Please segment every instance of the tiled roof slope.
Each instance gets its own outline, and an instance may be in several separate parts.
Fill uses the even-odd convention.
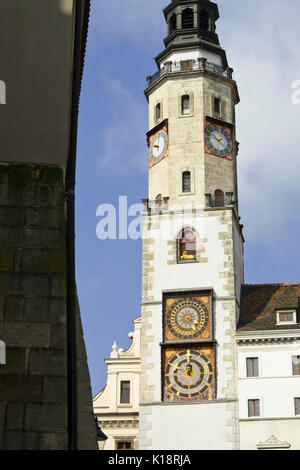
[[[300,304],[300,283],[292,284],[274,284],[242,285],[241,302],[241,310],[239,322],[237,327],[238,331],[273,330],[277,330],[300,328],[299,308]],[[293,309],[297,309],[297,324],[287,325],[276,325],[276,310],[284,310]]]

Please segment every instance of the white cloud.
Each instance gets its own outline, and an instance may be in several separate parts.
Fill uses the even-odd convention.
[[[110,95],[111,105],[113,112],[113,116],[108,125],[104,130],[100,138],[102,144],[97,161],[98,169],[105,169],[114,173],[121,177],[127,174],[132,170],[141,172],[145,172],[145,160],[147,153],[146,139],[145,134],[147,130],[147,105],[142,103],[143,95],[140,100],[139,97],[125,88],[119,80],[105,80],[104,83]]]

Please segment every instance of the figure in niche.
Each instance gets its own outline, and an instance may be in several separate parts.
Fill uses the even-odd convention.
[[[196,235],[189,229],[183,229],[181,234],[181,238],[179,240],[179,256],[180,260],[195,260],[196,258]]]

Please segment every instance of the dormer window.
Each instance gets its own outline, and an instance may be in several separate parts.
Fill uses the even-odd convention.
[[[295,324],[297,323],[297,319],[296,310],[281,310],[276,312],[277,320],[277,325],[284,325]]]
[[[187,29],[194,28],[194,12],[192,9],[188,8],[186,8],[182,13],[182,29]]]

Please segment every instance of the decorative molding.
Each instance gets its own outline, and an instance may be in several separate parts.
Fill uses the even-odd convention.
[[[271,437],[264,442],[261,442],[257,444],[257,449],[277,449],[290,448],[291,445],[287,442],[285,441],[283,442],[279,441],[279,440],[276,436],[272,435]]]
[[[138,428],[139,424],[139,420],[98,420],[100,427],[105,428]]]

